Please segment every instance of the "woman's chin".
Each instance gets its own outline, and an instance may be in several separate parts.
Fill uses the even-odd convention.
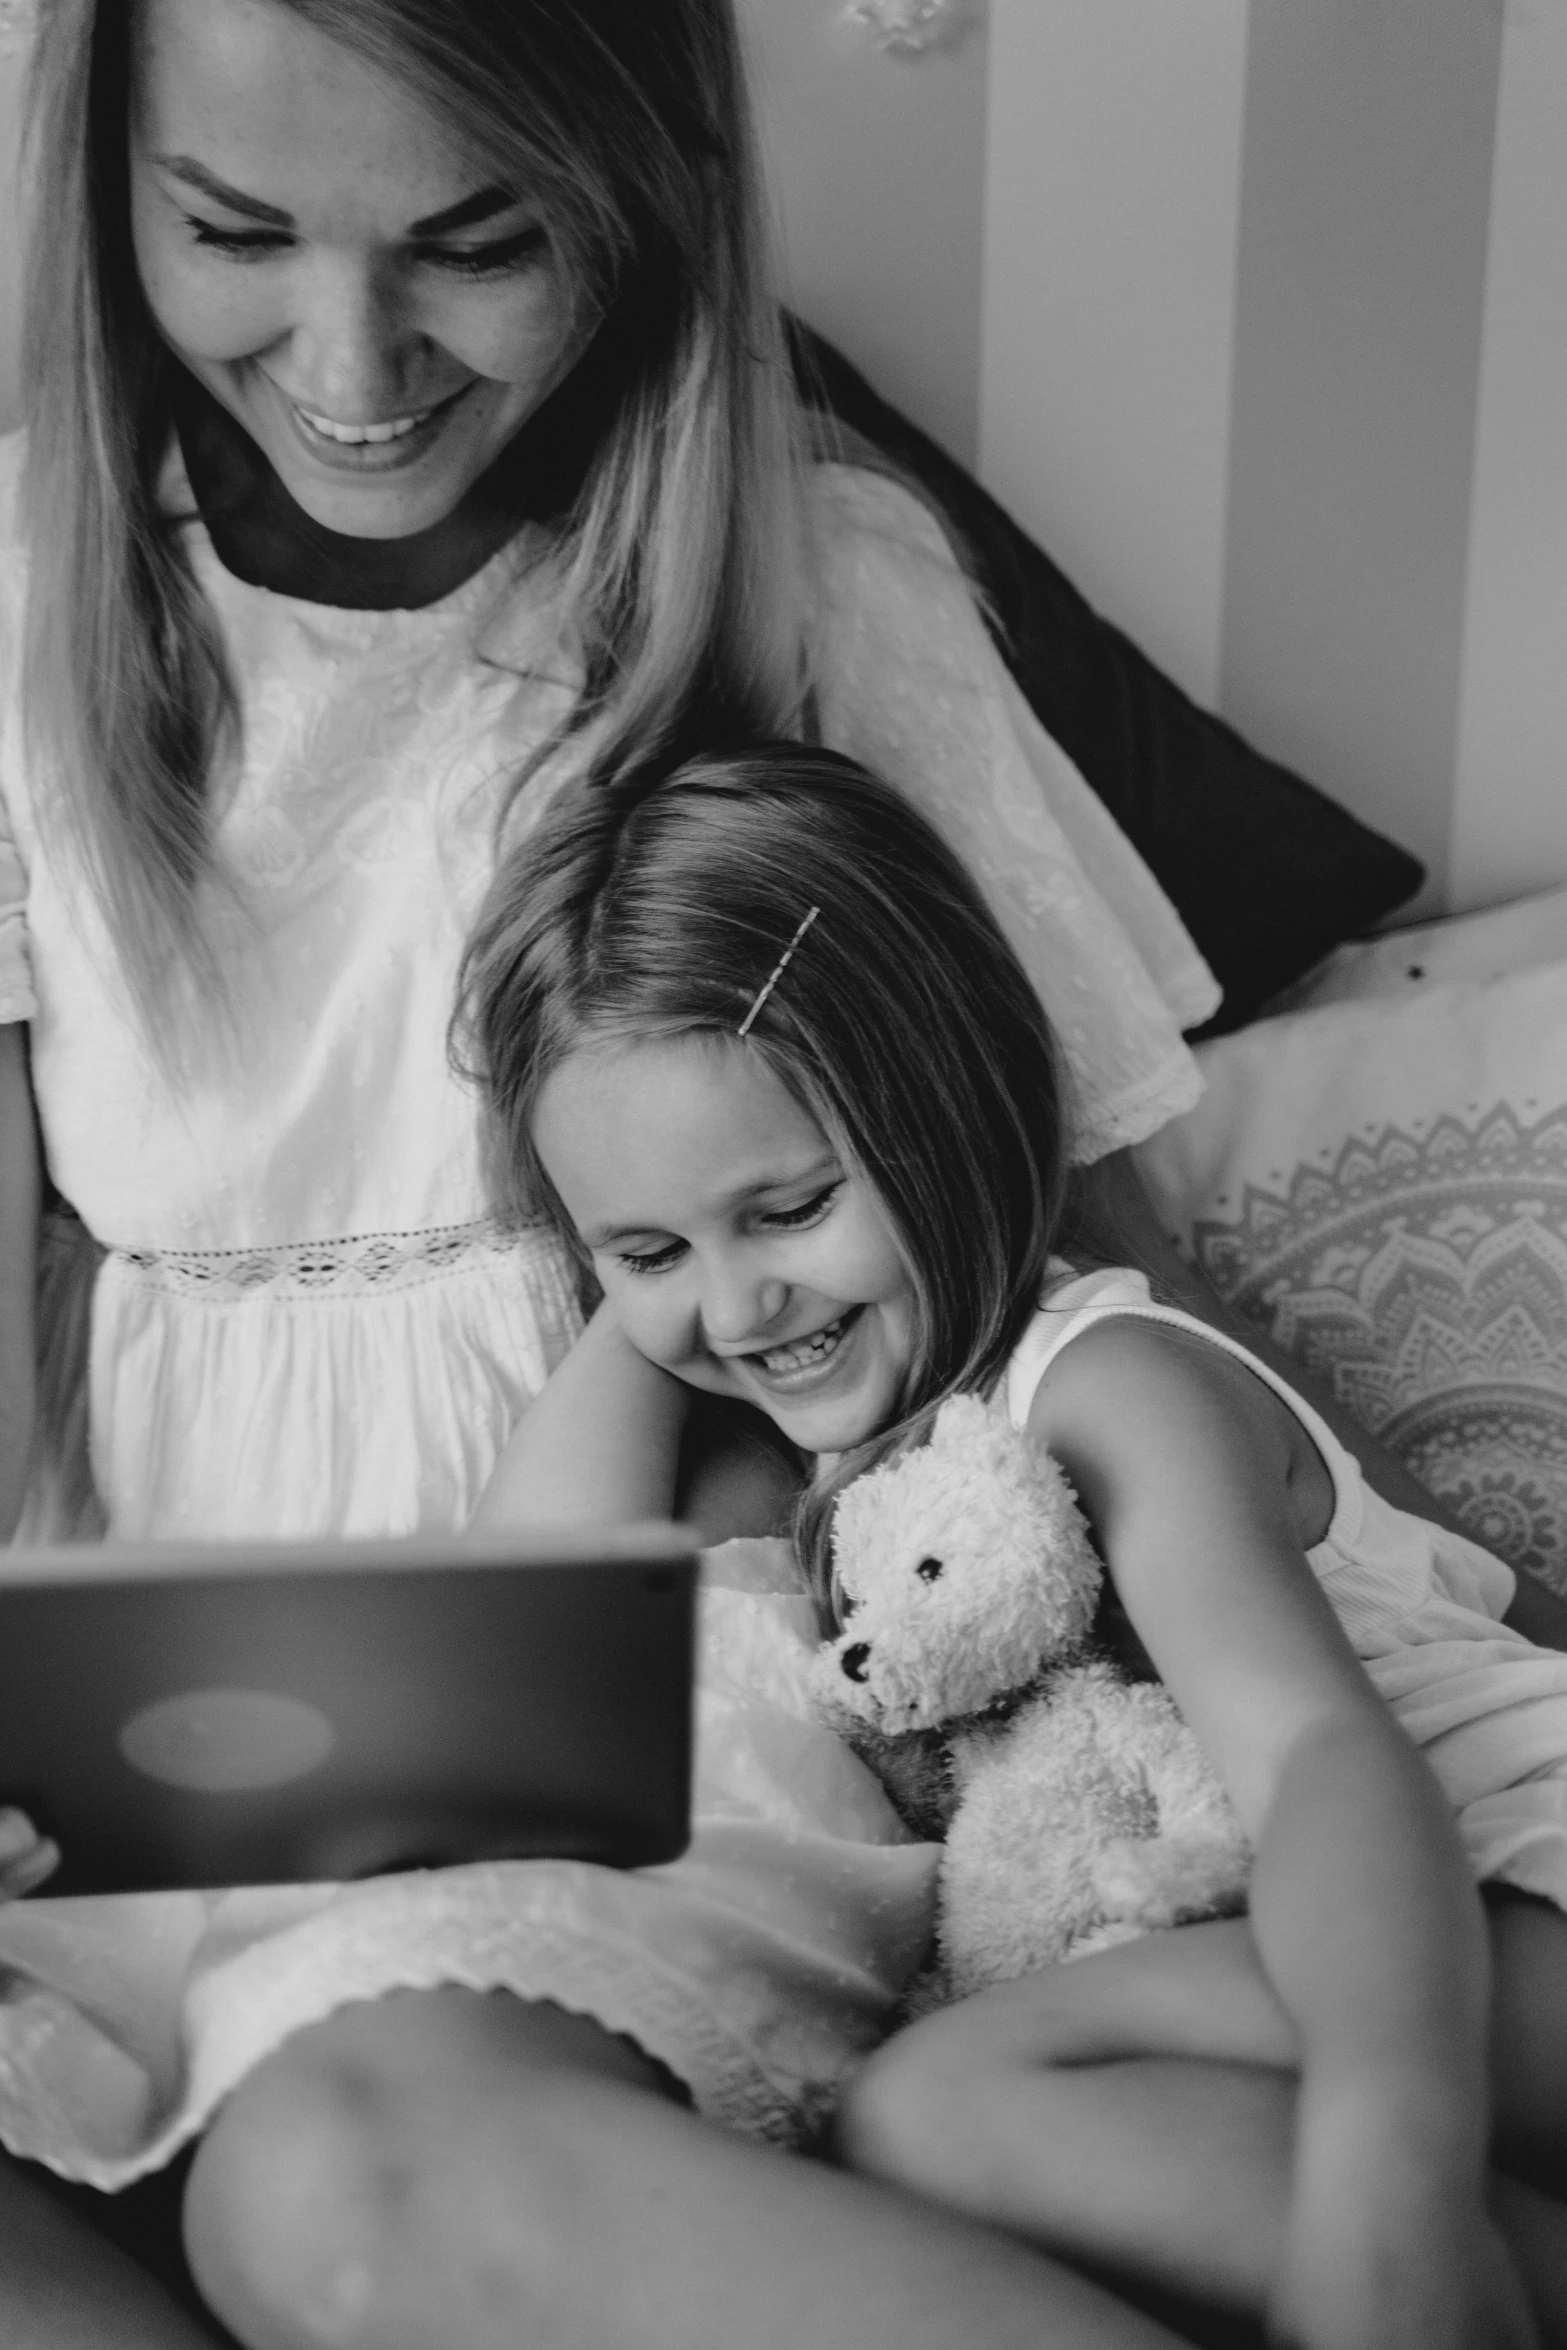
[[[437,527],[456,511],[471,484],[465,469],[449,467],[411,470],[408,474],[343,478],[296,458],[284,465],[270,449],[266,451],[292,501],[317,525],[340,536],[382,540],[406,539]]]
[[[270,381],[249,381],[236,411],[295,504],[318,526],[341,536],[386,540],[408,538],[433,529],[450,518],[493,461],[515,424],[499,413],[489,383],[475,382],[442,400],[414,430],[384,443],[335,443],[313,430]]]

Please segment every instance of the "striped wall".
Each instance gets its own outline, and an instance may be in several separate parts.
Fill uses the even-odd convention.
[[[988,31],[953,56],[909,61],[862,52],[853,70],[906,118],[887,199],[786,211],[797,297],[895,396],[947,439],[1111,613],[1196,695],[1416,849],[1431,867],[1430,908],[1484,905],[1567,875],[1567,0],[990,0]],[[887,269],[904,226],[928,253],[918,209],[940,104],[949,141],[975,137],[969,78],[984,81],[982,192],[944,155],[950,216],[919,301]],[[774,51],[791,41],[824,74],[845,33],[837,0],[748,0]],[[928,396],[933,350],[947,382],[961,382],[973,301],[958,256],[978,250],[981,276],[972,442]],[[769,135],[786,147],[795,126],[775,111]]]
[[[880,51],[839,0],[736,0],[752,57],[790,287],[799,306],[1009,504],[1094,597],[1198,697],[1417,849],[1432,869],[1431,908],[1479,906],[1567,875],[1567,0],[987,0],[960,41],[915,59]],[[5,31],[29,0],[0,0],[0,425],[14,412],[15,207],[8,186],[21,62]]]

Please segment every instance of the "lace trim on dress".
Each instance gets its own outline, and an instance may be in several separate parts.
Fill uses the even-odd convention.
[[[414,1231],[374,1233],[248,1249],[171,1251],[146,1249],[110,1249],[109,1260],[166,1293],[216,1302],[231,1302],[262,1293],[275,1298],[384,1294],[438,1279],[476,1263],[558,1251],[559,1241],[543,1223],[518,1228],[487,1217],[460,1225]]]

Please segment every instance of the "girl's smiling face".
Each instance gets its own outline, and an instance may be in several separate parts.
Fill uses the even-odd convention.
[[[140,0],[130,141],[132,227],[141,282],[159,331],[178,357],[255,440],[298,504],[326,529],[366,538],[403,538],[443,522],[568,369],[584,341],[546,224],[523,190],[498,185],[492,163],[393,78],[273,0]]]
[[[758,1406],[799,1447],[813,1453],[842,1451],[878,1433],[896,1417],[915,1343],[917,1300],[914,1283],[880,1201],[761,1057],[738,1039],[707,1036],[584,1046],[557,1068],[542,1087],[533,1125],[535,1146],[625,1333],[640,1352],[688,1384]]]

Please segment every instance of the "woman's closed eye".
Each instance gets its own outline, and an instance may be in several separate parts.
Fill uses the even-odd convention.
[[[541,256],[548,248],[548,234],[540,224],[534,223],[515,233],[474,246],[460,247],[416,245],[409,249],[418,262],[461,277],[482,278],[504,275]],[[298,240],[284,229],[231,230],[202,217],[188,213],[182,215],[195,243],[241,262],[272,258],[292,248]]]
[[[284,229],[229,230],[201,217],[186,213],[182,215],[196,245],[216,250],[230,258],[242,261],[271,257],[291,246],[295,239]]]
[[[478,245],[462,248],[433,246],[412,248],[416,258],[446,271],[469,277],[484,277],[503,274],[543,255],[548,249],[548,234],[540,224],[533,223],[513,234]]]

